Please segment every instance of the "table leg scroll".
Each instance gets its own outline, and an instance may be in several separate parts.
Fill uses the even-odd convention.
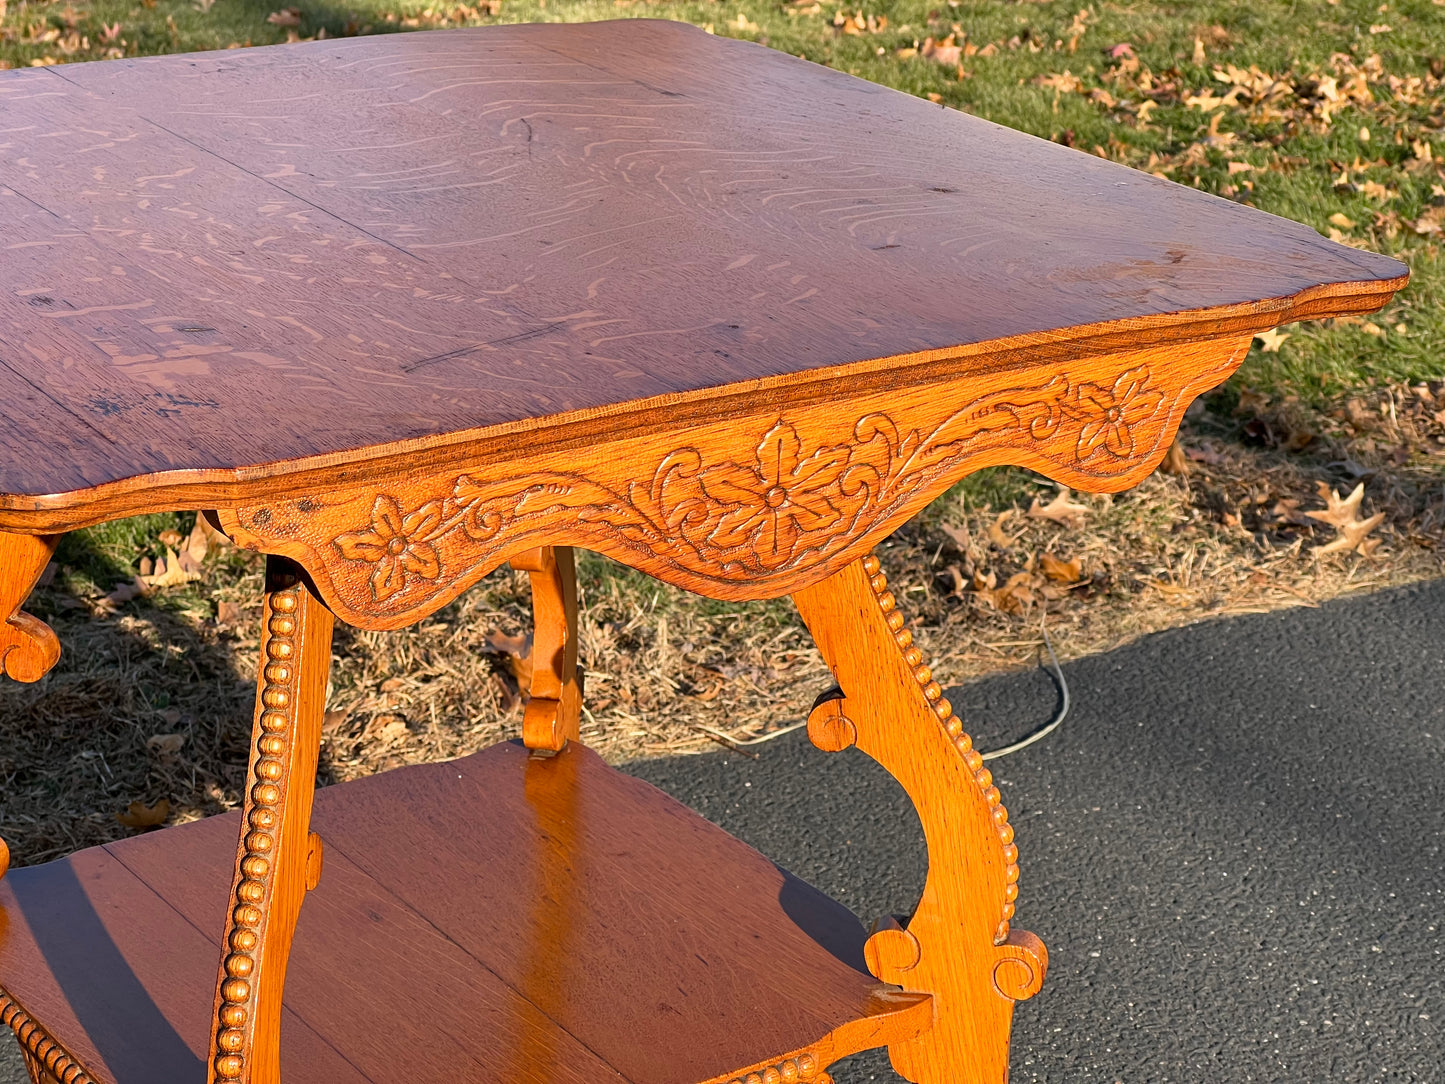
[[[528,749],[560,751],[569,740],[577,740],[580,732],[581,688],[577,668],[577,596],[573,548],[548,545],[511,557],[512,567],[528,572],[533,598],[534,628],[530,697],[524,713],[523,740]]]
[[[1018,879],[1017,850],[999,791],[911,638],[875,557],[869,557],[792,596],[840,688],[822,698],[809,717],[809,738],[830,752],[855,744],[897,778],[917,808],[928,846],[929,872],[920,903],[906,927],[894,920],[883,921],[865,946],[869,970],[882,981],[934,996],[935,1025],[917,1038],[889,1046],[893,1068],[915,1084],[1004,1084],[1008,1076],[1008,1050],[1013,1004],[1038,992],[1047,966],[1047,952],[1037,936],[1010,928]]]
[[[309,832],[333,625],[332,615],[313,593],[299,567],[285,558],[269,557],[267,567],[258,691],[240,840],[216,997],[208,1084],[280,1084],[279,1039],[283,986],[289,949],[306,891],[317,883],[320,873],[320,840]]]
[[[23,682],[36,682],[55,665],[61,648],[55,634],[45,622],[18,609],[29,595],[53,554],[61,535],[26,535],[0,533],[0,673]]]

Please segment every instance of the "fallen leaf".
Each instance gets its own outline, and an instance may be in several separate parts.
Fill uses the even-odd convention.
[[[403,717],[394,713],[384,713],[374,717],[367,728],[368,733],[374,738],[379,738],[382,742],[389,743],[399,742],[405,738],[410,732],[408,725]]]
[[[168,798],[161,798],[152,807],[139,799],[130,803],[126,812],[115,815],[118,822],[127,827],[137,829],[157,827],[164,823],[169,816],[170,804]]]
[[[1082,561],[1076,557],[1066,561],[1045,552],[1040,559],[1040,565],[1046,577],[1056,582],[1070,584],[1079,582],[1082,578]]]
[[[189,571],[183,566],[176,552],[168,547],[164,558],[157,558],[152,574],[137,578],[148,588],[157,588],[177,586],[200,579],[199,570]]]
[[[269,14],[266,18],[267,23],[280,27],[299,27],[301,20],[301,13],[299,9],[294,7],[288,7]]]
[[[1342,213],[1336,212],[1330,216],[1328,220],[1331,224],[1344,229],[1351,229],[1356,226],[1356,222]]]
[[[1168,474],[1179,476],[1188,475],[1190,471],[1189,459],[1181,439],[1176,439],[1171,445],[1162,462],[1159,469]]]
[[[1037,85],[1054,89],[1064,93],[1075,93],[1081,90],[1083,86],[1082,81],[1066,69],[1063,73],[1040,75],[1032,81]]]
[[[1260,341],[1262,352],[1278,352],[1282,343],[1290,337],[1289,333],[1282,333],[1277,328],[1254,334],[1254,339]]]
[[[949,564],[944,571],[950,576],[953,586],[949,594],[953,597],[961,597],[965,589],[966,581],[959,564]]]
[[[322,731],[333,733],[340,729],[349,717],[350,712],[342,710],[332,710],[324,712],[322,723]]]
[[[180,552],[187,555],[194,561],[198,563],[203,562],[209,551],[209,536],[213,533],[205,523],[204,517],[198,516],[195,526],[180,548]]]
[[[150,751],[163,755],[172,755],[179,752],[184,745],[186,738],[184,734],[176,733],[165,733],[153,735],[147,739],[147,747]]]
[[[181,533],[174,529],[167,529],[160,532],[158,537],[160,542],[165,546],[173,549],[180,546],[182,539]]]
[[[529,688],[532,669],[531,655],[532,639],[530,635],[511,636],[495,630],[486,634],[486,641],[493,652],[504,657],[509,670],[521,689]]]
[[[1201,38],[1196,37],[1193,44],[1192,63],[1196,65],[1203,65],[1206,60],[1206,53],[1204,44]]]
[[[1009,536],[1003,529],[1003,523],[1013,514],[1012,510],[1000,514],[990,526],[988,532],[991,541],[1001,549],[1006,550],[1010,549],[1020,535]]]
[[[229,601],[219,601],[217,605],[217,622],[221,624],[232,625],[239,623],[243,616],[243,611],[239,604]]]
[[[1003,587],[996,587],[996,575],[991,572],[985,576],[975,575],[973,581],[973,592],[990,608],[1007,613],[1020,613],[1031,607],[1034,600],[1033,589],[1041,581],[1029,571],[1022,571],[1013,575]]]
[[[1068,501],[1070,490],[1066,487],[1062,487],[1048,505],[1041,504],[1038,498],[1034,498],[1026,514],[1031,518],[1048,519],[1069,527],[1079,527],[1090,510],[1088,506]]]
[[[102,604],[113,608],[140,596],[147,594],[149,589],[147,583],[142,578],[138,577],[128,583],[115,583],[113,590],[102,599]]]
[[[971,533],[966,525],[958,527],[945,524],[941,526],[943,533],[951,540],[960,552],[967,553],[972,540]]]
[[[1320,481],[1318,488],[1320,496],[1326,503],[1326,509],[1305,512],[1309,518],[1335,527],[1339,535],[1329,543],[1315,548],[1313,553],[1317,556],[1333,553],[1357,552],[1364,556],[1370,556],[1380,544],[1380,540],[1366,538],[1385,518],[1384,512],[1378,512],[1364,520],[1358,518],[1364,493],[1364,483],[1358,484],[1348,497],[1343,498],[1325,483]]]
[[[958,65],[962,58],[962,46],[957,43],[955,35],[951,34],[937,42],[931,37],[925,39],[920,49],[920,55],[926,59],[930,59],[944,66],[953,67]]]

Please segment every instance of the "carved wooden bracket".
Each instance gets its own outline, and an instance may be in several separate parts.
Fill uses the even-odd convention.
[[[864,947],[869,970],[880,980],[932,995],[936,1007],[934,1026],[916,1039],[890,1045],[893,1067],[914,1084],[1005,1083],[1012,1004],[1039,991],[1047,966],[1047,952],[1037,936],[1011,928],[1018,888],[1018,850],[999,791],[912,639],[876,558],[871,556],[792,596],[840,687],[820,698],[808,719],[808,734],[821,749],[834,752],[854,744],[885,767],[900,783],[916,807],[928,844],[928,876],[919,906],[905,927],[892,918],[881,921]]]
[[[560,751],[569,740],[578,740],[582,692],[577,667],[577,599],[574,556],[571,547],[544,547],[511,557],[512,567],[528,572],[533,601],[534,630],[530,687],[523,723],[523,744],[534,750]]]
[[[1061,376],[1057,361],[974,372],[894,393],[876,391],[763,413],[696,425],[681,440],[675,431],[642,434],[586,449],[548,451],[464,469],[453,468],[217,512],[220,524],[240,545],[291,557],[308,569],[327,603],[343,618],[365,628],[400,628],[441,607],[512,554],[542,545],[582,544],[672,583],[715,598],[773,598],[813,584],[846,565],[966,474],[981,467],[1013,462],[1090,491],[1116,491],[1137,483],[1161,461],[1191,400],[1229,375],[1243,357],[1249,339],[1233,337],[1080,358]]]
[[[18,681],[33,682],[44,676],[58,661],[61,647],[53,630],[43,621],[18,609],[29,595],[53,555],[60,535],[24,535],[0,533],[0,619],[0,672]]]

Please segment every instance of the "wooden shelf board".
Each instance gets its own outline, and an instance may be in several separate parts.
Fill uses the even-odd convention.
[[[503,1084],[696,1084],[815,1043],[842,1026],[905,1011],[919,999],[889,995],[862,967],[863,928],[851,913],[654,788],[615,771],[580,745],[544,760],[509,742],[455,762],[406,768],[318,792],[312,826],[326,842],[325,874],[303,908],[288,972],[282,1065],[290,1080],[388,1084],[424,1079]],[[160,831],[10,873],[0,887],[0,985],[102,1082],[164,1084],[202,1081],[227,890],[239,824],[234,813]]]

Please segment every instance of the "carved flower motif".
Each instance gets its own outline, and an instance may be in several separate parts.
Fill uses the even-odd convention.
[[[1070,412],[1083,421],[1078,440],[1078,457],[1084,460],[1101,445],[1112,455],[1121,459],[1133,456],[1135,449],[1134,427],[1154,414],[1165,399],[1161,392],[1147,387],[1148,370],[1141,367],[1124,372],[1109,390],[1088,382],[1077,386],[1074,400],[1069,407]]]
[[[375,564],[370,580],[373,597],[378,601],[384,601],[406,588],[409,575],[428,581],[436,581],[441,571],[439,558],[430,537],[441,521],[440,503],[431,500],[404,517],[395,499],[380,494],[373,504],[371,530],[362,532],[343,534],[334,542],[344,558]]]
[[[723,550],[753,544],[759,564],[768,569],[779,569],[794,556],[804,533],[826,529],[837,522],[841,514],[825,494],[846,468],[851,450],[843,446],[821,448],[806,458],[801,458],[801,442],[793,425],[780,421],[764,436],[757,449],[757,465],[746,467],[730,462],[702,470],[697,478],[709,499],[732,507],[720,516],[707,541]]]

